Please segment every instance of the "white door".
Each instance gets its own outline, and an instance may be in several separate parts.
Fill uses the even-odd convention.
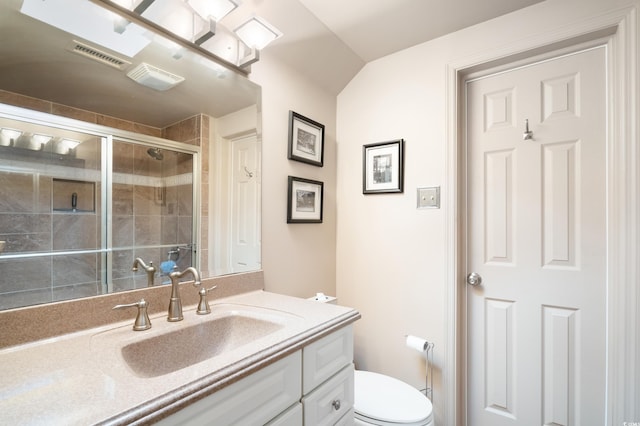
[[[261,188],[260,178],[261,174],[258,169],[260,162],[258,140],[256,134],[238,139],[232,141],[232,186],[231,239],[231,266],[232,272],[240,272],[254,270],[260,267],[260,217],[255,213],[260,211],[260,200]]]
[[[601,425],[605,423],[606,285],[606,186],[606,95],[605,50],[599,47],[467,82],[467,272],[476,272],[483,280],[478,286],[467,285],[467,424],[491,426],[511,425]],[[531,139],[525,139],[525,119],[529,124]]]

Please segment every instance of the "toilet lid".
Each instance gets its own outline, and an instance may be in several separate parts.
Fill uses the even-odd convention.
[[[355,370],[355,399],[354,408],[355,412],[372,419],[388,422],[410,424],[426,421],[432,414],[432,404],[420,391],[401,381],[391,377],[377,373]]]

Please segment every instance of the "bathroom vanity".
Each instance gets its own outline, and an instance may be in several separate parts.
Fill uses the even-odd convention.
[[[165,286],[146,290],[2,312],[3,329],[0,343],[17,343],[0,349],[0,423],[35,424],[212,424],[220,425],[233,423],[285,425],[318,424],[350,424],[352,417],[353,393],[353,324],[361,316],[353,309],[266,292],[261,289],[261,273],[244,274],[245,285],[233,285],[235,279],[227,277],[203,280],[204,287],[219,286],[211,295],[211,315],[195,315],[197,290],[188,283],[180,285],[185,296],[184,321],[166,322],[166,310],[170,289]],[[108,307],[141,296],[149,301],[152,328],[144,331],[132,331],[135,311],[111,311]],[[49,318],[39,331],[29,330],[23,321],[27,316],[37,321]],[[106,319],[100,327],[94,324],[104,308]],[[30,342],[19,336],[21,327],[29,337],[41,337]],[[76,323],[77,330],[69,331],[69,322]],[[67,312],[66,321],[60,321],[61,312]],[[56,328],[65,330],[57,335]],[[78,309],[84,303],[86,310]]]
[[[348,325],[308,345],[288,356],[162,420],[158,425],[247,424],[263,424],[283,426],[352,424],[354,395],[353,340],[352,326]]]

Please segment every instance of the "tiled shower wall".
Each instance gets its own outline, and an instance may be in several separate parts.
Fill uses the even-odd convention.
[[[116,141],[114,143],[113,158],[114,170],[112,192],[113,206],[112,210],[114,227],[112,233],[112,242],[114,249],[112,269],[114,290],[124,290],[146,286],[147,278],[141,269],[137,274],[131,271],[133,258],[141,257],[146,263],[153,262],[157,270],[162,266],[162,262],[169,259],[169,249],[156,247],[162,245],[169,245],[185,247],[192,242],[192,221],[193,209],[191,179],[185,183],[180,182],[180,176],[189,176],[193,169],[192,155],[163,150],[164,160],[156,160],[146,153],[148,147]],[[170,257],[181,270],[191,265],[191,256],[188,250],[180,250]],[[170,281],[166,275],[155,278],[155,284]]]
[[[166,139],[201,147],[200,214],[200,224],[201,228],[200,233],[201,242],[198,251],[200,258],[201,273],[204,278],[210,276],[208,269],[209,245],[208,238],[209,216],[208,193],[209,195],[209,169],[210,133],[211,120],[209,116],[200,114],[169,126],[162,130],[162,137]]]
[[[132,273],[131,268],[133,259],[138,256],[159,266],[168,256],[166,248],[135,250],[130,248],[136,245],[170,244],[191,240],[191,191],[175,186],[168,186],[159,198],[154,188],[114,182],[113,193],[113,241],[114,245],[113,268],[113,290],[123,290],[143,287],[147,284],[145,272]],[[35,177],[31,174],[6,174],[0,173],[0,240],[9,240],[5,252],[14,252],[81,249],[98,247],[100,243],[100,217],[97,213],[68,214],[52,211],[52,179],[48,177]],[[102,267],[99,254],[79,255],[7,260],[0,262],[0,309],[10,308],[100,294],[102,289],[99,283]],[[162,130],[7,92],[0,90],[0,102],[148,135],[157,136],[202,147],[202,246],[207,248],[208,198],[208,136],[209,118],[199,114]],[[162,164],[148,156],[144,147],[115,142],[114,147],[114,173],[143,173],[151,178],[179,175],[191,167],[185,156]],[[178,266],[181,270],[191,263],[189,251],[181,250]],[[207,265],[208,250],[199,250],[203,265]],[[156,285],[163,281],[163,277],[155,277]]]

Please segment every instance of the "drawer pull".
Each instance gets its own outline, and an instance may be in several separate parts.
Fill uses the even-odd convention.
[[[336,411],[340,410],[341,404],[340,400],[335,400],[332,402],[332,406]]]

